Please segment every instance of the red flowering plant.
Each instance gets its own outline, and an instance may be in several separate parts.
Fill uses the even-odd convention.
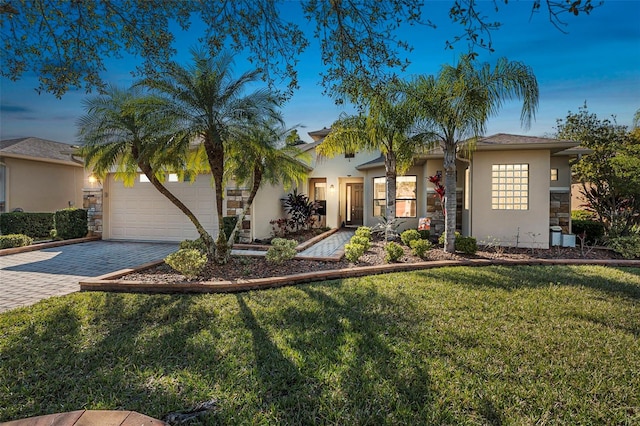
[[[446,216],[445,204],[444,203],[445,191],[445,187],[441,183],[442,178],[442,174],[439,170],[435,175],[429,177],[429,182],[433,183],[436,194],[435,193],[434,197],[438,197],[440,201],[443,214]]]

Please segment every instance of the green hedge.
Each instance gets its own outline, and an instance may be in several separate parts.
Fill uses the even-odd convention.
[[[594,244],[598,241],[602,243],[604,235],[604,226],[600,222],[589,220],[579,220],[573,219],[571,225],[572,233],[578,236],[580,236],[583,232],[586,233],[586,238],[585,242],[589,244]]]
[[[3,235],[16,234],[23,234],[35,239],[50,238],[50,231],[55,228],[55,222],[54,213],[9,212],[0,214],[0,231]]]
[[[64,240],[78,238],[82,238],[86,236],[88,232],[87,211],[83,209],[75,209],[66,209],[60,210],[55,213],[55,228],[57,231],[57,236]]]
[[[226,216],[228,217],[223,217],[223,228],[227,239],[229,238],[232,232],[236,225],[238,218],[237,216]],[[236,243],[238,239],[239,239],[237,235],[236,238]]]
[[[0,249],[20,247],[31,245],[33,242],[32,238],[22,234],[11,234],[7,235],[0,235]]]

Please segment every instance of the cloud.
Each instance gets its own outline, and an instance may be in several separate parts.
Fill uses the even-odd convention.
[[[27,107],[16,105],[0,105],[0,112],[3,113],[17,114],[28,113],[33,113],[36,111],[32,109]]]

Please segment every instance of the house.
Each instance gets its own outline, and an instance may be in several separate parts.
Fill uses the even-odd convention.
[[[458,229],[464,234],[476,237],[479,242],[524,247],[549,247],[549,226],[561,226],[565,234],[570,231],[570,160],[577,155],[577,142],[526,136],[498,134],[478,140],[472,156],[458,159],[457,170]],[[328,158],[319,157],[315,149],[330,132],[327,128],[309,133],[314,141],[301,147],[312,155],[310,175],[299,192],[304,192],[321,206],[321,222],[329,227],[375,225],[385,210],[385,169],[380,152],[355,152]],[[156,191],[141,175],[142,181],[128,189],[110,176],[105,182],[105,213],[103,239],[179,240],[198,237],[194,228],[182,213]],[[426,218],[433,234],[438,235],[444,231],[444,216],[429,177],[443,171],[443,153],[436,149],[416,156],[413,165],[404,175],[397,178],[396,214],[400,223],[400,230],[418,227],[421,218]],[[286,195],[281,187],[266,187],[259,191],[252,209],[242,226],[244,240],[270,237],[272,229],[269,221],[285,216],[280,200]],[[191,183],[178,182],[177,176],[169,176],[167,184],[195,213],[214,236],[217,228],[210,176],[201,176]],[[231,184],[226,189],[224,210],[228,216],[236,215],[241,209],[249,191]]]
[[[84,169],[82,160],[73,155],[74,148],[69,144],[31,137],[0,141],[0,213],[13,211],[21,209],[26,212],[51,212],[72,206],[83,207],[83,188],[88,185],[89,176]]]

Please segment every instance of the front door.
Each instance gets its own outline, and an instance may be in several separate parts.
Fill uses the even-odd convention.
[[[346,225],[361,226],[363,223],[363,183],[346,183],[346,210],[345,214],[346,220]]]

